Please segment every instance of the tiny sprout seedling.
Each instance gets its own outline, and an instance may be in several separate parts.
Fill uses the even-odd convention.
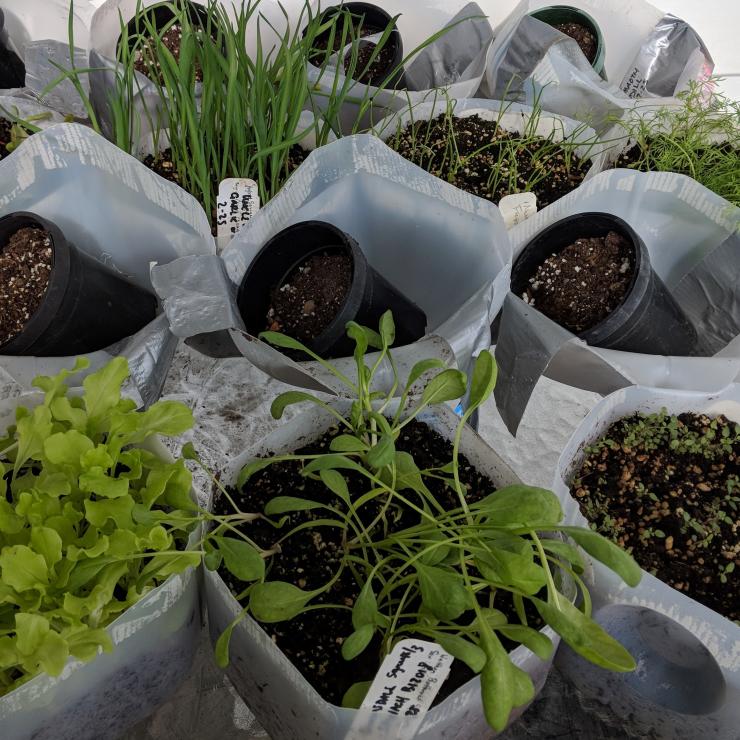
[[[336,498],[333,503],[293,497],[274,498],[259,515],[273,520],[289,512],[324,509],[326,516],[317,526],[340,528],[344,544],[340,567],[324,585],[311,591],[270,579],[270,554],[253,545],[241,546],[238,559],[230,556],[221,536],[231,517],[213,517],[220,525],[206,542],[209,569],[222,567],[245,586],[237,598],[245,608],[217,641],[217,662],[227,665],[231,633],[248,612],[263,624],[289,620],[309,611],[348,608],[340,604],[324,603],[334,584],[349,569],[359,590],[352,611],[353,632],[343,637],[342,656],[350,662],[369,649],[377,650],[378,665],[397,641],[414,634],[435,641],[481,676],[482,699],[488,723],[497,730],[505,728],[512,710],[531,701],[535,693],[530,677],[513,664],[501,640],[520,642],[545,660],[553,653],[551,640],[528,623],[527,603],[576,651],[598,665],[617,671],[631,671],[636,665],[627,651],[590,619],[589,593],[581,578],[583,560],[573,542],[617,572],[630,586],[639,582],[641,571],[628,554],[591,530],[562,525],[563,514],[557,497],[550,491],[523,485],[508,486],[471,503],[460,480],[460,445],[467,418],[490,397],[496,381],[496,363],[488,351],[478,356],[470,378],[434,359],[419,362],[402,383],[391,350],[396,332],[390,311],[383,316],[377,331],[350,322],[346,330],[355,343],[356,378],[351,379],[289,337],[268,332],[261,337],[279,348],[302,349],[344,382],[354,399],[346,417],[320,399],[303,392],[291,392],[278,397],[272,405],[272,415],[279,419],[289,405],[309,401],[335,417],[340,430],[325,454],[279,456],[251,461],[241,472],[237,486],[248,494],[251,477],[278,462],[294,461],[305,477],[321,481]],[[396,448],[402,430],[431,406],[457,400],[468,394],[469,401],[453,440],[450,463],[436,469],[420,469],[412,455]],[[460,504],[446,511],[426,486],[431,479],[443,479]],[[391,366],[395,378],[389,393],[375,392],[373,382],[382,363]],[[368,686],[354,685],[345,698],[346,706],[358,706]],[[519,616],[513,622],[497,607],[506,593]],[[417,523],[397,532],[388,524],[411,513]],[[283,543],[299,530],[284,531],[280,521],[276,521],[276,539]],[[570,581],[582,592],[582,606],[577,608],[567,586]],[[347,472],[365,481],[360,488],[348,485]],[[244,563],[256,565],[251,573]],[[420,393],[414,390],[425,379]]]

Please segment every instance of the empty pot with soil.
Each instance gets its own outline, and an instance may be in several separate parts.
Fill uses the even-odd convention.
[[[512,270],[511,288],[513,293],[542,313],[592,346],[640,353],[671,356],[691,356],[699,350],[696,330],[652,268],[648,251],[640,236],[622,219],[607,213],[580,213],[558,221],[541,232],[523,249]]]
[[[25,65],[13,48],[5,28],[5,20],[2,8],[0,8],[0,89],[22,88],[25,84],[25,78],[26,74]]]
[[[327,359],[351,354],[353,345],[346,335],[345,326],[351,320],[364,325],[376,325],[385,310],[392,310],[396,323],[396,336],[398,346],[412,343],[424,336],[427,321],[424,312],[401,294],[370,266],[356,241],[332,224],[318,221],[306,221],[287,228],[271,239],[261,250],[250,265],[240,285],[237,302],[248,332],[254,337],[267,330],[280,332],[300,341],[314,352]]]
[[[580,9],[570,6],[550,6],[530,13],[531,17],[543,22],[575,40],[586,58],[596,72],[606,81],[605,62],[605,48],[603,36],[598,25],[590,15]]]
[[[355,81],[370,86],[391,89],[403,88],[403,71],[402,64],[404,56],[402,39],[393,19],[384,9],[369,3],[359,2],[348,2],[326,9],[321,16],[322,22],[329,22],[336,18],[333,40],[331,29],[319,34],[314,41],[314,50],[309,59],[310,64],[322,68],[327,62],[327,54],[343,52],[342,67],[344,72],[353,71]],[[381,37],[388,28],[392,28],[381,49],[373,59],[376,46],[375,41],[364,41],[365,37]],[[353,61],[353,48],[348,48],[357,43],[357,59]]]
[[[0,318],[0,355],[67,356],[100,350],[136,333],[156,317],[157,302],[153,295],[131,283],[71,244],[56,225],[32,213],[16,212],[0,219],[0,295],[4,309]]]

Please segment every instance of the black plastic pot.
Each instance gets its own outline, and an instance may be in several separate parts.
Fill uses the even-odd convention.
[[[567,23],[575,23],[588,29],[596,37],[597,46],[594,59],[588,61],[596,73],[606,80],[605,61],[605,42],[599,26],[591,16],[583,10],[570,6],[557,5],[546,7],[530,13],[531,17],[552,26]]]
[[[147,33],[148,26],[152,25],[160,32],[167,24],[171,23],[176,16],[172,9],[173,2],[153,5],[141,11],[128,22],[127,29],[129,50],[132,51],[136,45],[138,36]],[[188,0],[176,0],[175,4],[181,8],[185,8],[192,24],[205,30],[209,29],[209,22],[212,38],[215,34],[216,24],[214,20],[209,20],[209,14],[205,6],[193,3]],[[119,45],[123,39],[119,38]]]
[[[13,50],[6,48],[2,40],[5,19],[3,11],[0,7],[0,89],[19,88],[24,86],[26,73],[25,66],[23,62]]]
[[[643,241],[629,225],[618,217],[605,213],[588,212],[574,215],[561,220],[542,231],[525,247],[512,269],[511,290],[520,297],[538,268],[551,254],[559,252],[580,238],[605,237],[610,230],[618,233],[632,244],[634,250],[635,266],[632,282],[621,304],[600,323],[577,335],[591,346],[648,354],[671,356],[688,356],[697,354],[698,342],[696,330],[658,276],[653,271],[647,249]]]
[[[10,236],[25,227],[43,228],[51,236],[53,251],[53,264],[48,287],[43,300],[21,333],[0,347],[0,355],[49,356],[68,356],[100,350],[136,333],[156,317],[157,301],[152,294],[132,284],[68,242],[59,228],[52,223],[32,213],[19,212],[0,218],[0,249],[6,245]]]
[[[384,48],[390,48],[393,52],[392,59],[385,68],[372,73],[363,83],[371,86],[389,89],[401,89],[405,88],[404,77],[404,71],[401,65],[404,58],[402,37],[391,17],[384,9],[372,4],[363,2],[345,2],[340,5],[328,8],[321,15],[322,22],[328,21],[343,11],[348,11],[354,16],[362,19],[361,26],[366,24],[384,31],[387,27],[393,23],[393,28]],[[341,21],[337,26],[337,33],[341,33],[342,28]],[[394,70],[398,70],[389,80],[389,76]],[[320,57],[323,61],[323,52]]]
[[[325,359],[348,356],[353,352],[354,344],[346,335],[346,324],[353,320],[362,325],[375,329],[383,313],[390,309],[393,313],[396,329],[396,346],[408,345],[425,335],[427,319],[423,311],[400,293],[369,265],[357,242],[345,233],[329,223],[318,221],[306,221],[287,228],[271,239],[259,252],[247,270],[238,292],[238,307],[249,333],[255,337],[264,330],[273,290],[284,283],[286,278],[314,253],[332,251],[345,252],[353,261],[352,283],[344,304],[325,331],[306,345]]]

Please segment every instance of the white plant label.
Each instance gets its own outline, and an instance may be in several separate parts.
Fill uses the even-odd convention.
[[[504,196],[500,201],[498,206],[505,223],[507,229],[517,225],[536,213],[537,211],[537,203],[536,194],[529,192]]]
[[[345,740],[409,740],[416,735],[426,715],[449,673],[454,658],[438,645],[424,640],[407,639],[398,643],[382,664],[360,708]]]
[[[239,231],[243,224],[250,220],[260,208],[260,200],[258,186],[254,180],[239,178],[229,178],[220,182],[217,206],[217,242],[219,250],[225,248]]]

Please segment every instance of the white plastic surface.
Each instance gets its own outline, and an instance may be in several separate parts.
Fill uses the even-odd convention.
[[[166,701],[186,677],[194,656],[201,628],[200,600],[196,573],[192,568],[181,574],[172,576],[113,622],[108,629],[114,645],[114,652],[102,654],[89,664],[70,658],[59,678],[40,675],[0,699],[0,738],[8,740],[114,740]],[[0,430],[15,422],[14,409],[19,405],[36,406],[44,399],[42,394],[35,393],[0,402]],[[158,438],[152,438],[143,446],[163,459],[171,461],[172,457]],[[196,531],[191,535],[190,546],[197,542],[200,534]]]
[[[275,740],[342,740],[351,724],[356,712],[331,705],[321,698],[253,619],[247,617],[235,629],[231,639],[229,676],[237,691],[255,714],[260,722]],[[428,713],[417,736],[418,740],[464,740],[489,738],[495,735],[484,719],[480,695],[480,682],[477,676]],[[254,458],[290,452],[322,435],[335,421],[328,413],[307,412],[293,419],[231,462],[222,479],[233,482],[243,466]],[[487,475],[500,487],[517,481],[510,468],[471,428],[465,427],[460,450],[476,468]],[[205,588],[211,636],[214,641],[242,609],[218,574],[205,571]],[[550,664],[539,659],[524,647],[518,647],[511,655],[513,662],[530,674],[538,692],[544,683]],[[419,418],[448,439],[453,438],[459,419],[449,408],[440,405],[424,413]],[[544,632],[557,644],[559,638],[547,627]],[[524,711],[518,710],[512,714],[512,721]]]
[[[591,590],[595,608],[609,603],[624,603],[646,606],[670,617],[688,629],[706,645],[722,668],[728,688],[726,702],[713,716],[725,730],[717,736],[729,740],[740,725],[740,627],[644,571],[640,585],[633,589],[626,587],[618,578],[599,563],[594,563]],[[587,525],[577,503],[570,495],[568,484],[583,461],[583,449],[600,438],[613,422],[637,412],[654,413],[666,408],[671,415],[686,412],[702,413],[712,416],[723,414],[733,421],[740,422],[740,386],[734,384],[715,394],[686,391],[671,391],[638,387],[633,387],[618,391],[602,400],[581,423],[561,454],[552,487],[561,499],[568,524]]]

